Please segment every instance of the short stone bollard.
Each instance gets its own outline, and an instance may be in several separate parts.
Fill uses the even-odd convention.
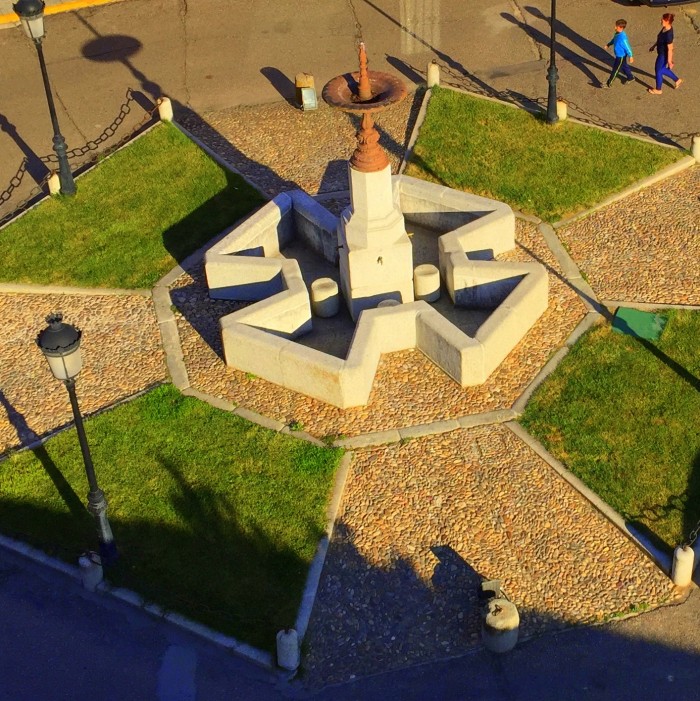
[[[103,570],[100,556],[96,553],[90,552],[83,555],[79,558],[79,563],[81,579],[83,587],[89,591],[94,592],[99,584],[103,581]]]
[[[695,554],[691,547],[686,545],[677,547],[674,552],[672,571],[672,580],[675,585],[681,587],[689,586],[692,580],[694,565]]]
[[[338,313],[340,303],[338,285],[332,278],[320,278],[313,281],[311,285],[310,298],[312,310],[315,315],[322,318],[332,317]]]
[[[434,265],[430,264],[423,264],[418,266],[414,270],[414,291],[416,300],[423,300],[427,302],[434,302],[438,300],[440,296],[440,276],[438,268]]]
[[[566,102],[560,99],[558,99],[556,103],[556,107],[557,115],[559,121],[563,121],[567,119],[568,115],[568,106]]]
[[[48,177],[47,183],[50,195],[56,195],[60,193],[60,181],[58,173],[54,172]]]
[[[300,661],[300,648],[297,630],[290,628],[279,631],[276,638],[277,644],[277,665],[283,669],[290,671],[294,671],[299,667]]]
[[[506,599],[499,598],[490,600],[487,605],[482,625],[482,639],[486,648],[493,652],[500,653],[507,652],[514,648],[517,643],[519,630],[519,615],[516,606]]]
[[[430,88],[440,85],[440,68],[438,64],[433,60],[427,67],[427,87]]]
[[[157,101],[159,116],[162,121],[166,121],[170,122],[173,121],[174,116],[172,104],[171,100],[167,97],[160,97]]]
[[[694,158],[696,162],[700,163],[700,134],[693,136],[691,140],[691,153]]]

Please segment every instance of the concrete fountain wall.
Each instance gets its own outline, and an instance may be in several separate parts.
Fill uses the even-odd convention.
[[[391,179],[406,222],[446,232],[438,238],[440,277],[455,306],[494,309],[473,337],[461,331],[424,300],[361,311],[346,359],[342,359],[302,345],[294,340],[311,330],[313,322],[309,293],[296,260],[284,257],[284,248],[296,238],[334,266],[338,264],[338,219],[301,190],[279,195],[226,235],[205,254],[205,269],[211,298],[251,301],[255,303],[220,319],[226,364],[341,408],[367,404],[381,353],[418,348],[461,386],[483,384],[548,307],[548,277],[541,264],[493,261],[492,257],[514,248],[515,219],[511,209],[505,204],[401,175]]]

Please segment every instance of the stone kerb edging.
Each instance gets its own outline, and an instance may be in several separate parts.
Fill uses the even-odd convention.
[[[552,224],[553,229],[558,229],[582,219],[599,210],[623,199],[628,196],[682,172],[687,169],[697,165],[697,163],[692,156],[686,156],[678,161],[620,191],[609,196],[594,206],[588,209],[561,220]]]
[[[505,425],[521,440],[527,445],[568,483],[585,498],[604,516],[626,536],[643,552],[666,574],[670,574],[671,566],[671,557],[654,548],[650,543],[643,543],[628,527],[625,519],[590,489],[563,464],[555,458],[533,437],[517,422],[506,422]]]

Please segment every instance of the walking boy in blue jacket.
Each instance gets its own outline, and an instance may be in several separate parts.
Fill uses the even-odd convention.
[[[633,81],[633,76],[630,68],[628,64],[628,59],[630,64],[634,62],[633,53],[626,34],[625,30],[627,23],[625,19],[618,19],[615,25],[615,33],[611,41],[606,44],[606,48],[612,46],[615,59],[611,73],[605,87],[610,88],[621,69],[626,79],[626,84]]]

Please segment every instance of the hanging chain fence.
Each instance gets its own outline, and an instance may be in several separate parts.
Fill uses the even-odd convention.
[[[132,111],[133,104],[136,100],[133,90],[129,87],[126,92],[126,98],[113,122],[103,130],[101,134],[84,145],[67,151],[67,158],[72,159],[80,159],[90,154],[89,158],[83,160],[78,167],[82,169],[109,155],[123,146],[148,123],[154,120],[154,115],[158,109],[158,105],[144,112],[144,116],[137,125],[117,141],[104,148],[100,148],[103,144],[114,137],[126,118]],[[33,203],[39,195],[44,194],[48,191],[47,183],[52,174],[50,173],[33,187],[29,194],[8,213],[0,217],[0,226],[4,225]],[[27,171],[28,161],[25,157],[16,173],[11,179],[8,187],[0,193],[0,207],[11,199],[13,191],[19,187]],[[41,162],[49,164],[58,164],[58,156],[53,153],[39,158]]]

